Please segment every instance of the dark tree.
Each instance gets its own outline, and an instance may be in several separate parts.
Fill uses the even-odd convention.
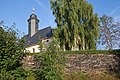
[[[104,45],[106,48],[107,49],[115,49],[120,47],[120,23],[119,22],[115,22],[113,18],[109,16],[103,15],[104,16],[100,17],[100,44]]]

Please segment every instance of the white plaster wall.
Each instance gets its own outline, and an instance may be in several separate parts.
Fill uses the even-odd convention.
[[[50,38],[48,39],[42,40],[42,43],[47,46],[52,40]]]
[[[35,53],[40,52],[39,47],[39,45],[33,45],[35,46],[27,47],[26,50],[28,52],[33,53],[33,49],[34,49]]]
[[[40,52],[39,47],[39,45],[33,45],[35,46],[30,46],[26,48],[26,51],[32,53],[34,53],[33,50],[34,48],[35,53],[39,52]],[[50,45],[48,44],[52,41],[49,37],[49,39],[42,40],[42,43],[47,46]],[[46,50],[44,47],[43,50]]]

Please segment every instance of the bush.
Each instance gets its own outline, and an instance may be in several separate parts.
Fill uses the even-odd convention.
[[[8,28],[3,25],[3,23],[1,23],[0,26],[0,80],[16,80],[17,77],[21,77],[22,78],[21,76],[25,76],[21,74],[25,72],[21,71],[22,70],[18,68],[22,65],[21,64],[20,62],[25,53],[24,52],[24,41],[21,39],[20,39],[16,29],[15,30],[14,24],[12,27]]]
[[[27,72],[22,68],[20,67],[14,70],[8,71],[7,71],[4,69],[1,70],[0,76],[0,80],[25,80],[27,76],[28,72]]]
[[[58,46],[56,41],[54,40],[48,45],[47,50],[47,51],[40,56],[40,60],[42,63],[42,65],[40,69],[36,71],[37,75],[37,80],[62,80],[63,68],[64,70],[63,65],[64,63],[62,54],[61,54],[57,51],[59,51],[59,48],[56,46]]]

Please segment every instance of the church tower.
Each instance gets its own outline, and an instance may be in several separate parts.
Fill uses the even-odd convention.
[[[28,33],[30,36],[31,38],[38,30],[38,26],[39,20],[37,19],[37,15],[35,15],[35,11],[34,13],[35,9],[33,9],[32,14],[31,14],[29,19],[28,20]]]

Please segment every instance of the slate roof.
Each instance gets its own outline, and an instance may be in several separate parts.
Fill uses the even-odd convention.
[[[29,34],[24,36],[23,38],[25,39],[25,46],[29,46],[33,45],[38,44],[39,40],[40,42],[40,39],[46,38],[50,38],[52,35],[52,29],[49,25],[49,27],[39,30],[38,32],[31,37],[30,36]]]

